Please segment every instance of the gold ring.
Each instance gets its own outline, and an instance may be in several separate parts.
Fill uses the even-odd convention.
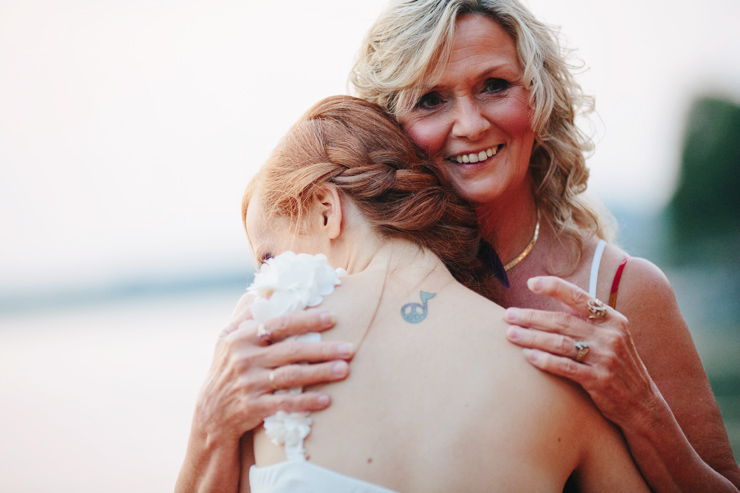
[[[262,341],[264,340],[268,342],[269,344],[270,340],[271,332],[267,330],[266,329],[264,322],[259,322],[257,330],[257,334],[258,340]]]
[[[273,370],[272,369],[269,373],[269,378],[271,385],[274,390],[278,390],[279,389],[276,385],[275,380],[275,371]]]
[[[580,340],[575,343],[575,347],[578,351],[576,358],[576,361],[580,363],[583,359],[589,352],[589,343],[582,340]]]
[[[597,299],[590,299],[587,303],[587,308],[590,313],[588,317],[590,319],[604,319],[608,316],[607,307],[604,303]]]

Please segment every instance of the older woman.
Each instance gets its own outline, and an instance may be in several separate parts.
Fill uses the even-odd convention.
[[[475,206],[484,235],[506,263],[509,288],[497,284],[492,299],[509,308],[506,314],[509,340],[525,348],[526,360],[542,370],[571,379],[585,388],[603,414],[621,428],[644,477],[655,490],[736,491],[740,477],[714,397],[669,284],[660,270],[645,260],[629,257],[623,251],[602,241],[609,238],[603,221],[582,197],[588,175],[583,155],[588,146],[573,122],[585,99],[569,73],[552,30],[537,20],[516,0],[411,0],[395,2],[370,29],[351,79],[361,97],[381,104],[396,117],[413,140],[444,163],[455,189]],[[544,310],[561,310],[562,304],[577,314],[590,307],[592,320]],[[610,300],[611,308],[605,310],[594,299]]]
[[[583,491],[648,491],[618,431],[601,416],[587,397],[572,384],[533,370],[506,339],[502,308],[464,287],[456,279],[486,290],[478,255],[479,239],[476,213],[448,187],[435,163],[417,156],[418,150],[382,108],[360,99],[340,95],[317,103],[287,134],[246,191],[243,209],[247,233],[257,260],[269,263],[253,291],[267,293],[253,304],[257,313],[275,313],[296,290],[298,262],[305,273],[312,257],[280,254],[288,250],[325,255],[332,266],[342,268],[348,274],[322,304],[337,313],[337,326],[326,337],[352,341],[356,349],[350,379],[327,387],[335,405],[308,418],[304,413],[274,415],[255,431],[253,451],[248,436],[242,446],[242,491],[248,476],[252,492],[337,491],[385,493],[392,491],[561,491],[571,475]],[[276,373],[264,372],[259,382],[265,391],[284,388]],[[259,337],[259,329],[244,331],[253,341],[266,347],[272,336]],[[277,282],[275,272],[286,272],[289,282]],[[330,277],[320,263],[316,280]],[[304,273],[301,286],[312,285]]]
[[[178,490],[249,491],[257,492],[340,491],[387,493],[394,491],[491,491],[516,489],[560,492],[571,476],[583,491],[648,491],[619,432],[572,383],[543,374],[528,366],[505,336],[503,309],[462,285],[461,281],[485,293],[488,275],[477,255],[480,238],[475,210],[448,187],[443,172],[406,137],[396,122],[381,107],[357,98],[338,96],[317,103],[290,131],[246,190],[242,215],[257,262],[266,264],[269,283],[252,291],[268,293],[254,302],[255,313],[284,312],[264,307],[284,303],[296,290],[297,277],[287,268],[301,263],[305,289],[307,268],[320,260],[283,253],[289,250],[322,255],[347,273],[333,295],[322,281],[323,306],[337,313],[337,327],[325,336],[354,343],[352,378],[325,388],[336,404],[321,413],[276,414],[242,438],[240,462],[221,465],[221,474],[200,485],[179,483]],[[237,365],[248,359],[236,357],[245,340],[258,349],[252,358],[266,360],[266,366],[248,378],[259,402],[296,394],[296,385],[276,358],[276,348],[293,346],[262,324],[241,324],[244,314],[233,321],[240,325],[222,339]],[[289,286],[283,291],[273,272],[289,272]],[[320,279],[337,284],[320,264]]]
[[[504,261],[510,289],[493,282],[490,298],[509,309],[506,313],[509,340],[525,348],[525,358],[536,367],[580,383],[604,415],[619,426],[644,477],[655,490],[735,491],[740,479],[715,400],[667,279],[655,266],[600,241],[609,237],[600,217],[582,197],[588,175],[583,153],[588,149],[573,120],[585,101],[559,51],[554,33],[514,0],[424,0],[395,2],[370,30],[352,78],[359,95],[381,105],[396,117],[410,137],[444,163],[455,189],[475,206],[482,232]],[[234,438],[252,429],[269,411],[258,394],[214,365],[211,387],[204,387],[194,421],[189,451],[181,474],[182,486],[225,476],[237,457]],[[280,353],[286,366],[280,374],[294,382],[317,383],[346,377],[347,368],[340,363],[341,376],[331,376],[328,361],[343,357],[335,349],[304,344],[290,347],[292,359]],[[278,338],[332,325],[331,317],[322,325],[314,312],[283,319],[269,327]],[[292,399],[279,403],[287,409],[318,409],[329,404],[314,392],[304,403]],[[262,364],[254,359],[242,367],[242,375],[258,375]],[[242,397],[219,407],[226,386]],[[245,342],[241,352],[223,352],[223,358],[258,350]],[[302,359],[319,363],[302,367],[289,364]],[[611,300],[611,308],[605,308],[594,299]],[[254,331],[255,324],[246,319],[241,325]],[[272,352],[285,351],[274,344]]]

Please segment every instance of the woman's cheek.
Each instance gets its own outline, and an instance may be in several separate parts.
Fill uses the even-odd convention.
[[[527,133],[531,131],[532,121],[532,110],[529,105],[527,93],[511,98],[508,102],[503,113],[501,115],[502,121],[507,122],[502,125],[509,129],[509,133],[514,135]]]
[[[445,130],[446,126],[440,122],[425,120],[413,120],[406,123],[401,122],[402,127],[406,134],[418,145],[431,155],[436,154],[442,150],[447,136]]]

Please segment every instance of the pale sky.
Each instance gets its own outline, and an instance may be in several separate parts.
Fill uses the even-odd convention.
[[[69,286],[87,286],[146,276],[166,278],[184,272],[207,272],[249,262],[246,240],[240,222],[239,207],[243,187],[293,121],[318,99],[346,91],[346,79],[361,38],[387,1],[383,0],[335,0],[263,2],[210,0],[66,0],[0,0],[0,295]],[[591,0],[531,0],[527,3],[541,19],[561,27],[568,44],[585,63],[586,71],[578,77],[587,92],[597,97],[596,152],[589,162],[592,169],[591,190],[609,205],[640,211],[658,210],[669,199],[675,185],[682,130],[690,103],[695,94],[718,93],[740,102],[740,40],[735,23],[740,17],[740,1],[708,0],[698,6],[685,0],[598,2]]]

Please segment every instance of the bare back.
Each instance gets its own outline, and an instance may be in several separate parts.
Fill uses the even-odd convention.
[[[312,415],[314,424],[304,446],[310,462],[342,474],[399,491],[560,491],[573,470],[585,488],[638,491],[643,484],[619,433],[605,421],[584,393],[566,381],[541,373],[524,361],[521,350],[506,341],[503,309],[457,283],[435,257],[430,254],[390,269],[373,268],[347,278],[321,306],[337,313],[337,325],[324,339],[349,340],[359,345],[348,380],[323,388],[333,397],[330,409]],[[254,435],[255,463],[260,467],[285,460],[283,449],[270,443],[261,428]],[[248,477],[248,464],[243,464],[242,478]]]

